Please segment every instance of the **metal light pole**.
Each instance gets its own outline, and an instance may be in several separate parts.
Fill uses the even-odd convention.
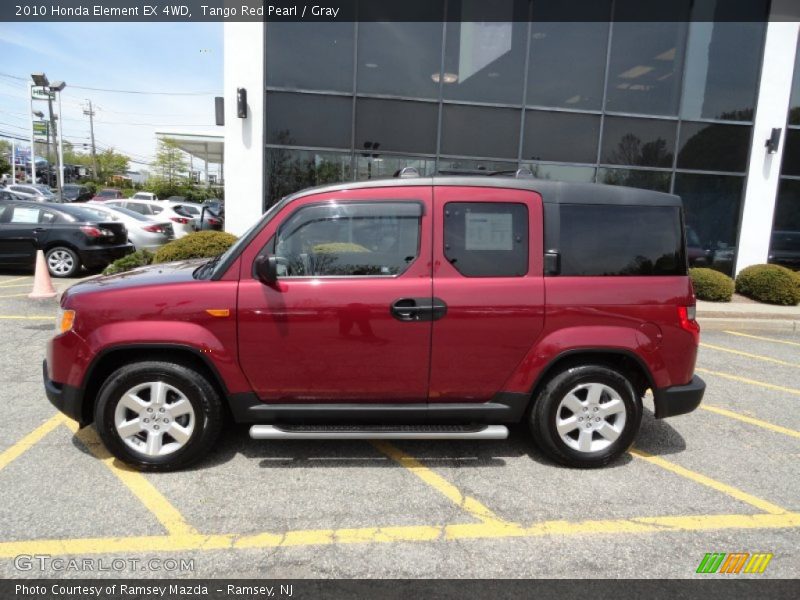
[[[64,173],[63,150],[63,136],[61,94],[66,85],[63,81],[57,81],[50,87],[50,91],[58,93],[58,113],[57,130],[53,135],[57,134],[58,144],[56,149],[58,158],[58,177],[57,181],[59,201],[63,202]]]
[[[29,94],[30,116],[30,139],[31,149],[30,153],[31,173],[31,182],[36,185],[35,149],[35,139],[33,115],[33,91],[34,83],[29,81]]]

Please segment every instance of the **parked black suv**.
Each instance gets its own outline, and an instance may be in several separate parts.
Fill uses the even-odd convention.
[[[83,266],[89,269],[104,267],[111,262],[132,252],[135,248],[128,242],[126,229],[123,223],[99,221],[95,214],[81,207],[61,204],[18,201],[0,202],[0,267],[33,268],[38,246],[44,250],[49,270],[53,277],[74,277]]]
[[[63,202],[85,202],[92,199],[93,195],[88,187],[76,184],[64,184],[62,194]]]

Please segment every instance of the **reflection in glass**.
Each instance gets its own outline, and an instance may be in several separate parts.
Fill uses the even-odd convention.
[[[386,178],[392,177],[402,169],[408,167],[416,168],[420,176],[430,176],[434,175],[435,162],[434,158],[408,157],[376,154],[364,152],[356,152],[356,180],[362,180]]]
[[[746,170],[751,130],[751,126],[682,122],[677,166],[684,169],[742,172]]]
[[[697,119],[701,118],[752,121],[755,103],[765,29],[768,0],[757,0],[747,3],[737,3],[726,0],[695,0],[692,12],[694,21],[690,23],[681,114],[684,119]],[[731,9],[742,19],[744,9],[749,10],[751,19],[746,22],[731,22]]]
[[[776,205],[769,258],[769,262],[800,270],[800,180],[781,179]]]
[[[349,148],[351,144],[352,99],[345,97],[273,92],[269,92],[266,98],[267,142],[273,144]]]
[[[535,2],[533,6],[533,22],[531,31],[527,105],[597,110],[601,109],[611,6],[611,0],[600,0],[590,3],[579,0],[562,0],[558,2]],[[572,22],[577,7],[586,18],[586,22]]]
[[[794,72],[791,96],[790,104],[789,117],[788,121],[790,125],[800,125],[800,38],[798,38],[798,44],[795,57]]]
[[[438,107],[435,103],[412,102],[408,101],[358,98],[356,108],[356,140],[355,146],[357,151],[365,148],[382,150],[433,154],[436,150],[436,138]]]
[[[651,119],[639,119],[619,117],[606,117],[604,125],[601,162],[611,164],[618,164],[642,166],[671,167],[674,155],[676,126],[676,122],[672,121]]]
[[[440,158],[438,170],[438,174],[484,174],[488,175],[492,173],[507,173],[511,175],[515,174],[517,170],[517,163],[509,161],[500,161],[469,159],[454,158]]]
[[[800,175],[800,130],[796,129],[789,129],[785,132],[786,136],[781,173],[784,175]]]
[[[674,193],[683,199],[686,223],[696,234],[700,245],[708,254],[711,267],[730,275],[733,271],[738,233],[738,227],[744,178],[736,176],[685,174],[677,173],[675,181]]]
[[[596,115],[538,111],[527,110],[525,118],[523,153],[523,160],[535,160],[592,163],[596,162],[600,122],[600,117]]]
[[[518,146],[521,111],[517,109],[453,105],[443,106],[441,142],[441,153],[451,155],[516,158],[518,151]]]
[[[352,180],[351,162],[349,153],[327,152],[319,152],[278,148],[268,148],[266,152],[267,190],[267,206],[270,206],[286,195],[308,187],[330,183],[336,183]]]
[[[656,5],[638,0],[617,0],[615,4],[615,21],[613,26],[607,90],[606,109],[610,111],[662,115],[677,115],[683,57],[690,0],[674,0]],[[654,19],[653,9],[661,13],[658,20]]]
[[[350,92],[353,86],[353,61],[354,23],[318,22],[281,22],[271,21],[266,24],[266,85],[299,89],[343,91]]]
[[[598,168],[597,182],[612,185],[617,185],[665,192],[669,192],[671,176],[670,172],[624,169],[620,169]]]
[[[408,97],[437,98],[439,94],[439,82],[441,66],[441,49],[443,26],[441,22],[363,22],[359,22],[358,42],[358,75],[357,88],[360,93],[388,94]],[[369,3],[362,2],[360,6],[366,8]]]
[[[448,22],[446,36],[445,61],[443,94],[445,99],[521,104],[523,79],[520,75],[524,69],[527,28],[527,2],[523,0],[496,0],[490,4],[482,0],[453,0],[448,3]]]
[[[531,171],[534,178],[540,179],[571,182],[582,182],[589,183],[594,182],[595,172],[595,168],[593,167],[558,165],[529,163],[523,163],[522,168],[526,168]]]

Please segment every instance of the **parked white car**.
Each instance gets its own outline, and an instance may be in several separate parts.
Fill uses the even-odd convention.
[[[162,246],[175,238],[172,223],[164,218],[156,222],[140,214],[118,206],[111,206],[109,202],[99,203],[92,202],[81,205],[84,209],[96,214],[104,220],[118,221],[124,223],[128,232],[128,239],[134,246],[136,250],[146,249],[154,252]]]
[[[147,218],[156,221],[168,220],[172,222],[176,239],[193,232],[192,220],[200,215],[200,206],[195,204],[186,202],[182,203],[163,201],[154,201],[129,199],[123,200],[119,199],[106,201],[103,205],[117,206],[122,207],[140,214]]]
[[[158,201],[159,199],[156,194],[148,192],[137,192],[130,198],[132,199],[139,200]]]
[[[52,192],[49,187],[43,184],[14,184],[6,186],[5,189],[15,194],[25,200],[41,202],[58,202],[57,198]]]

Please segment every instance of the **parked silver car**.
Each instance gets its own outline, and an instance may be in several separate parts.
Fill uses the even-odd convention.
[[[126,199],[117,199],[104,202],[103,205],[122,207],[140,214],[153,221],[172,221],[176,239],[180,238],[194,231],[192,224],[192,219],[200,216],[199,205],[189,202],[155,201]]]
[[[106,203],[101,204],[93,203],[88,203],[81,206],[86,210],[98,214],[98,217],[124,223],[128,231],[128,239],[134,246],[136,250],[146,249],[151,251],[155,251],[162,246],[175,238],[172,224],[167,220],[157,222],[147,218],[135,212],[121,207],[111,206]]]
[[[41,184],[14,184],[6,186],[5,189],[15,194],[25,200],[41,202],[58,202],[57,198],[52,192],[48,186]]]

